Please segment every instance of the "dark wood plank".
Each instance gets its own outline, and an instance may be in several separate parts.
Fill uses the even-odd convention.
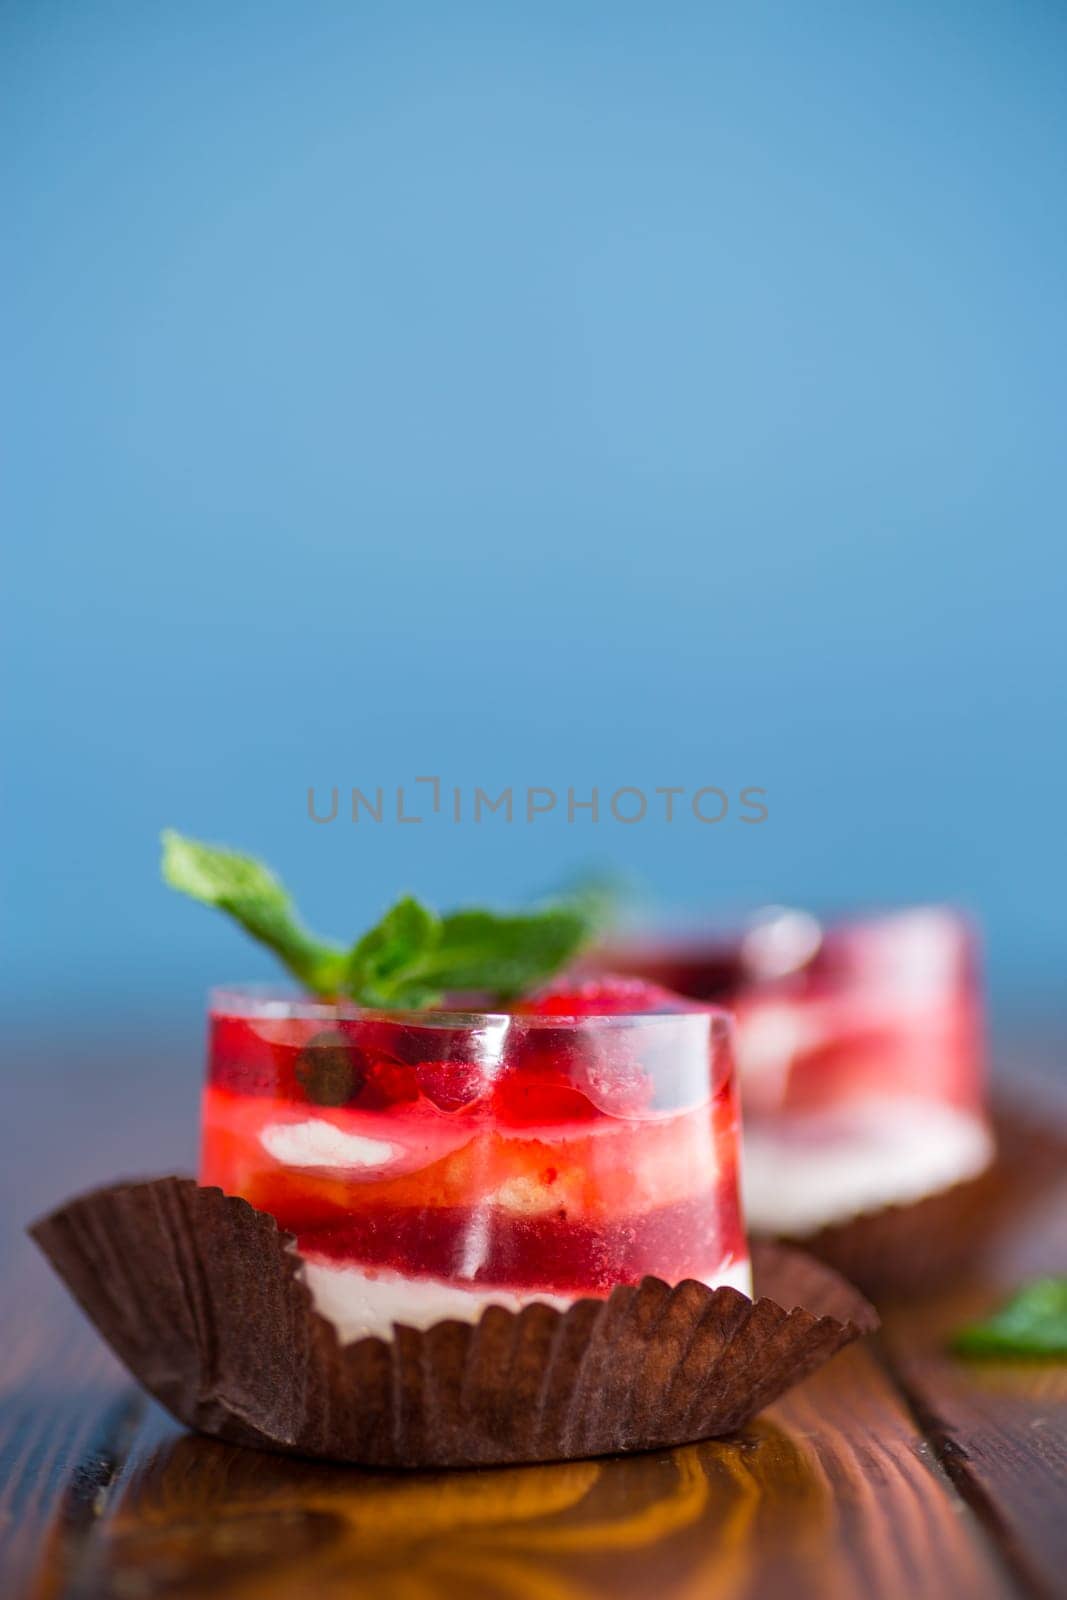
[[[38,1566],[46,1530],[92,1523],[123,1452],[132,1447],[131,1418],[143,1413],[145,1402],[25,1237],[25,1224],[56,1201],[60,1189],[81,1190],[122,1171],[150,1170],[157,1161],[189,1163],[194,1142],[189,1110],[188,1063],[175,1053],[157,1052],[152,1056],[66,1045],[60,1037],[34,1036],[8,1046],[4,1059],[8,1147],[0,1164],[0,1256],[4,1288],[0,1301],[0,1592],[6,1597],[25,1593]]]
[[[54,1521],[57,1505],[72,1486],[91,1499],[113,1436],[121,1438],[121,1413],[127,1405],[143,1406],[114,1361],[57,1288],[44,1280],[44,1275],[27,1270],[6,1278],[9,1294],[0,1339],[0,1567],[11,1592],[18,1592],[34,1569],[45,1529]]]
[[[948,1346],[952,1332],[985,1314],[1005,1294],[1033,1276],[1048,1272],[1067,1273],[1067,1180],[1050,1192],[998,1245],[975,1282],[918,1305],[889,1309],[881,1339],[890,1369],[950,1478],[984,1525],[1025,1588],[1035,1596],[1052,1597],[1064,1594],[1067,1556],[1067,1365],[1061,1361],[979,1361],[952,1356]]]
[[[314,1593],[317,1597],[526,1596],[549,1600],[700,1596],[877,1597],[965,1594],[979,1600],[1012,1592],[874,1357],[857,1349],[797,1391],[737,1439],[633,1458],[458,1474],[387,1475],[292,1461],[185,1436],[167,1438],[131,1465],[91,1537],[74,1550],[58,1524],[46,1548],[38,1599],[84,1594],[257,1597]]]

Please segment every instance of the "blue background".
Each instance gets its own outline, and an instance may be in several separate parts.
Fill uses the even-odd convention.
[[[1065,362],[1067,11],[1051,3],[543,5],[25,4],[3,7],[5,641],[6,988],[19,1017],[198,1015],[208,982],[271,971],[228,927],[158,886],[156,832],[165,823],[262,852],[293,883],[313,924],[353,934],[401,887],[443,903],[525,897],[589,861],[621,865],[674,905],[706,910],[763,897],[824,903],[953,897],[984,917],[1000,1005],[1031,1013],[1058,1003],[1065,949]],[[311,825],[306,789],[393,786],[427,772],[470,793],[475,785],[766,787],[767,824],[602,823]]]

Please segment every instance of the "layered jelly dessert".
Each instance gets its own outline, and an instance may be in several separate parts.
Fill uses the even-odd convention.
[[[697,937],[645,938],[615,944],[599,958],[614,968],[730,1008],[736,1018],[736,1050],[745,1122],[743,1169],[746,1216],[755,1229],[798,1236],[888,1204],[909,1202],[977,1175],[988,1165],[994,1149],[986,1107],[982,1004],[976,938],[966,919],[944,907],[924,907],[823,925],[805,912],[773,910],[732,932]]]
[[[725,1012],[640,982],[601,979],[549,989],[506,1010],[396,1012],[251,990],[215,993],[211,1009],[208,1078],[204,1095],[201,1179],[270,1213],[293,1235],[312,1298],[345,1340],[388,1332],[394,1321],[424,1328],[446,1316],[474,1320],[488,1303],[515,1309],[535,1300],[562,1307],[652,1274],[673,1283],[686,1278],[750,1291],[748,1258],[738,1196],[738,1125],[730,1020]]]

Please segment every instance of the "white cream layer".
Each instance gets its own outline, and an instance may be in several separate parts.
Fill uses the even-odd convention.
[[[260,1134],[260,1142],[269,1155],[280,1164],[314,1170],[377,1169],[389,1163],[396,1154],[396,1147],[390,1142],[347,1132],[322,1118],[311,1118],[297,1122],[278,1122],[267,1125]]]
[[[800,1235],[888,1204],[911,1202],[980,1173],[993,1155],[993,1142],[987,1126],[978,1116],[933,1102],[898,1098],[870,1099],[841,1112],[797,1115],[775,1126],[757,1121],[744,1127],[742,1181],[745,1216],[750,1227],[766,1232]]]
[[[389,1338],[394,1322],[423,1330],[444,1319],[476,1322],[485,1308],[493,1304],[514,1312],[536,1301],[564,1311],[580,1296],[559,1295],[535,1290],[486,1289],[470,1290],[435,1279],[411,1278],[390,1270],[374,1271],[317,1260],[303,1260],[303,1273],[316,1309],[333,1323],[343,1344],[371,1335]],[[749,1263],[733,1262],[708,1283],[710,1287],[731,1286],[750,1296],[752,1288]]]

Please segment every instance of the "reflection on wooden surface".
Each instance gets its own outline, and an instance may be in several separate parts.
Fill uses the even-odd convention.
[[[772,1422],[761,1421],[736,1440],[614,1460],[430,1475],[367,1473],[249,1452],[185,1434],[161,1446],[134,1474],[112,1515],[94,1577],[104,1592],[190,1594],[268,1597],[299,1592],[320,1597],[369,1595],[398,1600],[439,1600],[453,1595],[529,1596],[531,1600],[589,1600],[655,1592],[666,1600],[737,1593],[750,1569],[748,1546],[772,1481],[775,1520],[785,1518],[817,1545],[830,1507],[830,1489],[816,1459]]]

